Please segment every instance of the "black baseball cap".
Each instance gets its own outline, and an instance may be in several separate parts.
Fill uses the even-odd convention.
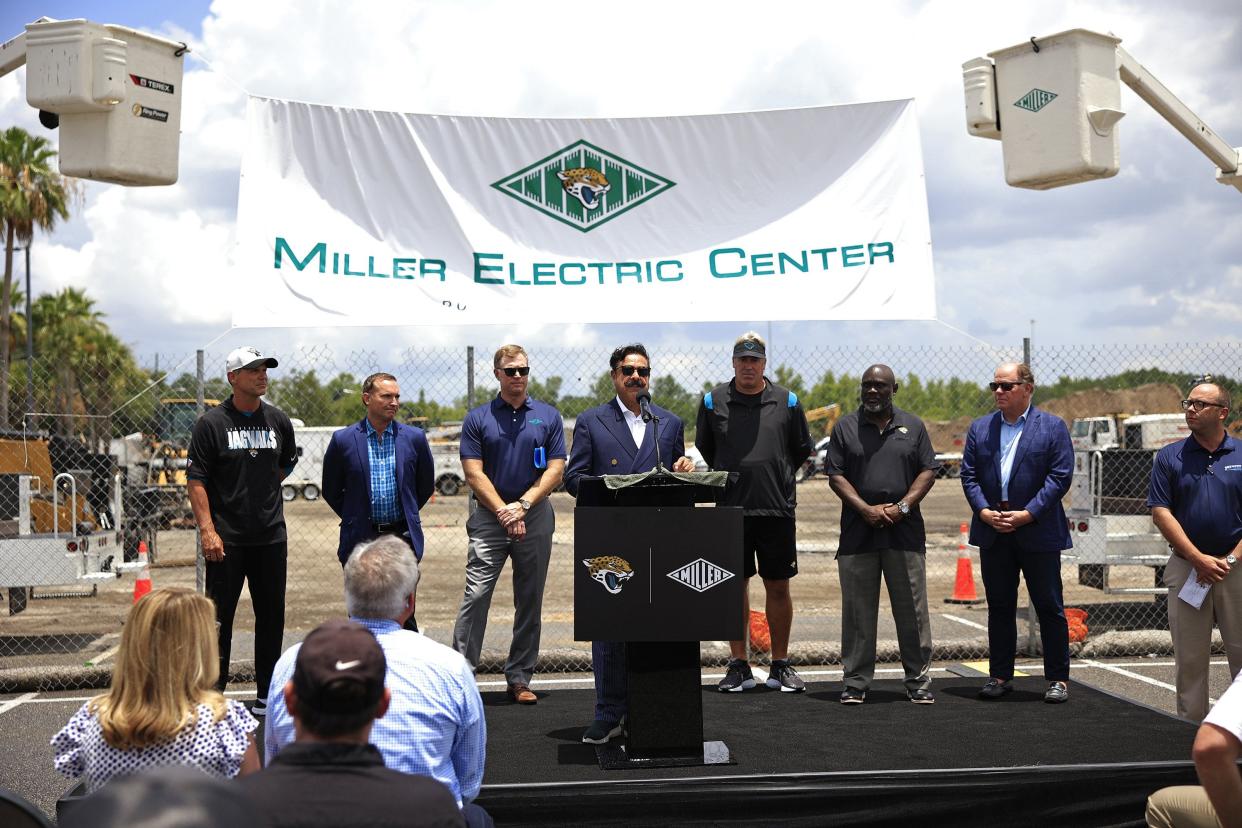
[[[382,649],[372,633],[365,627],[345,619],[336,619],[321,624],[304,639],[296,659],[293,681],[299,704],[307,705],[322,713],[348,714],[361,712],[375,705],[382,698],[386,673],[386,660]]]

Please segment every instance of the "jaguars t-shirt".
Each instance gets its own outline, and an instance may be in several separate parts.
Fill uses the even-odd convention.
[[[291,420],[279,409],[262,401],[259,409],[249,415],[236,409],[231,396],[218,406],[208,410],[195,424],[188,454],[187,478],[203,482],[206,489],[215,528],[225,544],[239,546],[258,546],[287,541],[281,493],[283,476],[296,464],[297,452]]]

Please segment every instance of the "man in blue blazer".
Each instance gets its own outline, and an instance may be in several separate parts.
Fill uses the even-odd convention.
[[[1040,624],[1045,676],[1050,683],[1043,700],[1057,704],[1068,700],[1069,645],[1062,593],[1060,552],[1073,546],[1061,501],[1071,485],[1074,460],[1069,432],[1062,419],[1031,406],[1035,378],[1026,363],[1005,363],[997,367],[990,385],[998,410],[971,423],[961,463],[961,481],[973,514],[969,541],[980,549],[981,572],[988,604],[988,634],[990,653],[990,677],[978,694],[983,699],[998,699],[1012,690],[1017,631],[1016,616],[1019,573],[1023,575]]]
[[[396,421],[401,398],[396,377],[387,373],[375,373],[363,382],[362,397],[367,415],[359,422],[335,432],[325,452],[323,463],[322,492],[324,499],[340,518],[338,557],[343,566],[356,545],[384,534],[400,535],[409,543],[420,561],[424,550],[424,539],[418,511],[432,496],[434,489],[434,465],[426,435],[422,430]],[[406,625],[417,630],[412,618]]]
[[[570,457],[564,476],[566,490],[576,498],[582,477],[589,475],[626,474],[647,472],[656,467],[657,459],[654,422],[644,422],[638,397],[649,393],[650,361],[644,345],[636,343],[617,348],[610,356],[610,373],[617,395],[607,403],[585,411],[577,418]],[[624,644],[619,642],[592,642],[592,656],[596,693],[594,721],[582,735],[583,743],[602,744],[622,733],[626,706],[626,660]],[[651,403],[650,412],[659,421],[659,459],[676,472],[694,471],[694,465],[684,452],[684,427],[681,419],[671,412]]]

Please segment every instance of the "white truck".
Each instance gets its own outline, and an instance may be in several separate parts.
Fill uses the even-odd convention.
[[[79,521],[85,512],[74,475],[66,472],[55,476],[49,492],[37,474],[14,475],[15,490],[7,496],[15,511],[12,520],[0,521],[0,586],[7,594],[9,616],[24,611],[35,587],[90,584],[94,595],[96,584],[114,581],[124,572],[135,572],[148,565],[146,561],[123,562],[124,550],[122,480],[118,474],[112,482],[110,513]]]
[[[1141,414],[1134,415],[1118,414],[1074,419],[1071,429],[1071,439],[1075,450],[1105,450],[1118,448],[1131,449],[1148,448],[1157,449],[1165,445],[1185,438],[1189,433],[1183,413]]]
[[[1166,594],[1161,584],[1163,568],[1170,554],[1168,546],[1153,524],[1146,501],[1154,455],[1163,446],[1185,438],[1189,434],[1183,414],[1154,414],[1144,415],[1083,418],[1075,420],[1071,434],[1075,447],[1075,464],[1067,514],[1074,545],[1063,557],[1078,564],[1078,583],[1101,590],[1107,594]],[[1119,578],[1116,567],[1149,567],[1155,574],[1150,586],[1136,585],[1134,578]]]

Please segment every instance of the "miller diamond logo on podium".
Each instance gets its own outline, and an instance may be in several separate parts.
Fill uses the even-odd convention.
[[[735,576],[735,574],[702,558],[700,558],[667,574],[668,577],[700,593],[705,591]]]
[[[495,182],[491,186],[503,193],[551,217],[585,233],[675,186],[674,182],[583,140],[579,140],[524,168]]]

